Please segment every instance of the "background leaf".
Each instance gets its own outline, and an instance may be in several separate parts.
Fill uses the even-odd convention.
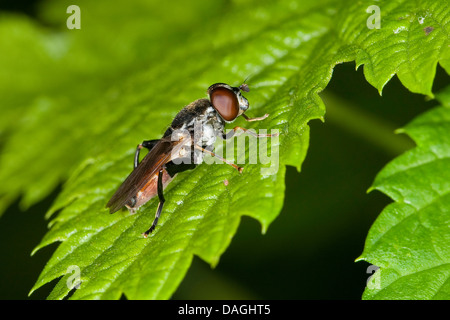
[[[57,35],[28,28],[29,22],[21,22],[16,41],[30,48],[19,50],[30,55],[8,62],[9,68],[33,61],[35,51],[40,52],[44,61],[28,83],[36,83],[36,75],[45,72],[51,75],[37,87],[18,88],[6,94],[15,107],[9,118],[27,114],[16,127],[5,121],[4,130],[8,135],[1,160],[5,169],[2,180],[15,182],[5,186],[3,201],[5,206],[22,193],[25,207],[39,200],[61,181],[71,176],[48,215],[62,209],[51,222],[52,228],[38,248],[57,241],[64,241],[47,265],[34,289],[66,273],[66,268],[74,263],[82,268],[83,286],[72,298],[118,298],[123,291],[129,298],[165,298],[170,296],[181,280],[195,254],[214,265],[230,242],[242,215],[249,215],[261,221],[264,231],[280,211],[283,199],[285,165],[301,166],[308,146],[309,131],[306,124],[310,119],[323,117],[323,104],[317,94],[327,85],[335,64],[356,59],[357,65],[363,64],[366,77],[379,91],[396,72],[406,75],[402,82],[411,90],[430,95],[434,70],[422,62],[440,63],[448,72],[448,33],[445,28],[449,16],[447,7],[428,2],[412,7],[400,1],[379,4],[383,9],[383,29],[367,30],[365,7],[360,4],[325,1],[307,5],[287,1],[276,3],[216,3],[206,6],[201,2],[164,7],[154,4],[107,8],[112,11],[104,16],[105,4],[81,3],[83,18],[90,31]],[[151,220],[157,202],[153,201],[136,216],[110,216],[102,209],[106,200],[129,171],[134,145],[144,139],[157,138],[180,107],[197,98],[213,82],[221,81],[235,83],[250,74],[252,92],[248,95],[254,114],[269,112],[272,116],[260,126],[281,129],[280,150],[280,169],[276,176],[261,179],[258,166],[246,168],[246,175],[229,177],[234,173],[229,168],[204,166],[177,179],[167,190],[173,200],[167,204],[159,230],[148,243],[137,237]],[[430,34],[418,33],[415,20],[425,7],[439,24]],[[44,11],[50,23],[64,25],[65,16],[61,15],[68,3],[51,1]],[[391,30],[404,15],[409,17],[409,25],[401,29],[413,37],[401,37]],[[422,50],[409,69],[402,68],[410,55],[408,50],[413,45]],[[68,294],[64,277],[50,297],[61,298]],[[425,48],[440,49],[431,58],[418,42],[432,40]],[[116,27],[125,16],[126,22],[118,33],[105,32]],[[406,76],[420,71],[429,76],[419,80]],[[29,158],[40,159],[33,167],[26,165]],[[204,183],[205,189],[192,188],[197,181]],[[231,182],[228,189],[222,184],[225,177]],[[199,196],[204,197],[201,205],[196,201]],[[32,136],[33,143],[22,144]],[[173,17],[183,16],[174,23]]]
[[[372,278],[371,285],[364,291],[364,299],[449,299],[450,251],[448,246],[450,238],[450,134],[450,94],[449,86],[440,96],[442,105],[420,116],[405,127],[401,131],[412,137],[417,144],[416,148],[405,153],[387,165],[379,174],[375,180],[372,189],[377,189],[390,196],[395,202],[385,208],[370,230],[363,253],[360,258],[381,267]]]

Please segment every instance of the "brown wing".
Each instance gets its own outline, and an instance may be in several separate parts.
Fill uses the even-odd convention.
[[[178,141],[171,141],[170,138],[163,138],[155,145],[139,164],[136,169],[131,172],[131,173],[122,184],[109,201],[106,206],[110,208],[110,213],[114,213],[120,209],[133,197],[140,191],[153,176],[157,174],[164,164],[168,163],[171,159],[172,153],[179,152],[188,139],[181,139]]]

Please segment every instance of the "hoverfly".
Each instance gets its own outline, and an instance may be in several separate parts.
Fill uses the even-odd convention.
[[[127,207],[131,213],[135,213],[137,209],[157,195],[159,199],[159,204],[152,225],[142,236],[146,237],[155,229],[165,201],[163,190],[168,183],[174,178],[177,173],[195,168],[198,164],[194,159],[194,150],[205,152],[221,160],[230,165],[241,173],[242,168],[220,157],[212,152],[216,138],[221,135],[223,139],[230,139],[239,129],[257,137],[272,137],[277,135],[264,134],[260,135],[241,127],[236,127],[228,133],[224,132],[225,123],[231,123],[239,116],[243,116],[246,121],[257,121],[267,118],[268,114],[255,118],[249,118],[244,113],[249,107],[248,100],[242,95],[241,91],[249,92],[248,84],[243,84],[237,88],[224,83],[215,83],[208,88],[209,99],[198,99],[183,108],[175,117],[170,126],[165,132],[161,139],[144,141],[137,146],[134,159],[134,169],[118,189],[106,205],[110,209],[110,213],[114,213],[123,207]],[[149,150],[145,157],[139,163],[139,157],[141,148],[145,148]],[[195,136],[195,125],[200,125],[202,134],[200,138]],[[174,133],[180,131],[185,133],[174,139]]]

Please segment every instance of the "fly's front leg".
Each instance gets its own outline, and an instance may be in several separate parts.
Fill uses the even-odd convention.
[[[223,132],[221,137],[225,140],[227,140],[233,137],[236,133],[236,132],[240,130],[253,136],[258,138],[269,137],[276,137],[280,134],[278,132],[273,134],[257,134],[253,131],[249,131],[248,129],[237,126],[227,133]],[[242,167],[238,167],[237,165],[233,164],[226,160],[207,150],[202,149],[202,150],[211,154],[211,155],[216,157],[222,160],[236,169],[241,173],[242,173],[243,169]],[[267,113],[265,116],[260,119],[259,118],[255,118],[253,119],[261,120],[267,117],[268,115]],[[255,120],[251,119],[247,121],[253,121]]]
[[[275,137],[279,135],[279,133],[269,134],[256,134],[255,132],[251,131],[248,129],[237,126],[227,133],[223,133],[222,136],[224,140],[226,140],[232,138],[238,130],[240,130],[253,136],[258,138],[267,137]]]
[[[265,119],[270,115],[266,113],[264,116],[260,117],[253,118],[249,118],[247,115],[243,114],[242,115],[246,121],[251,122],[256,121],[260,121]]]
[[[159,201],[158,207],[155,216],[154,220],[150,228],[142,235],[146,238],[147,238],[149,233],[150,233],[155,229],[163,207],[165,200],[163,193],[163,174],[165,169],[164,167],[158,172],[157,190]]]
[[[139,159],[140,151],[143,147],[148,149],[150,151],[156,144],[159,140],[148,140],[143,142],[137,146],[134,159],[134,168],[135,170],[139,163]]]

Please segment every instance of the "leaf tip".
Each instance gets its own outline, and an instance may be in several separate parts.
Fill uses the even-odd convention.
[[[35,253],[40,250],[42,246],[40,245],[36,246],[31,252],[30,255],[31,257],[34,256]]]
[[[27,296],[30,297],[31,295],[35,290],[34,286],[30,291],[29,291]]]
[[[64,239],[57,238],[55,239],[46,239],[48,240],[43,239],[32,251],[30,254],[30,256],[32,256],[38,251],[42,248],[57,241],[63,241]]]
[[[36,282],[33,286],[28,293],[28,295],[26,296],[30,297],[36,290],[42,286],[42,284],[38,284],[38,282]]]
[[[268,224],[264,222],[262,222],[261,225],[261,231],[262,235],[265,235],[267,231],[268,227]]]
[[[215,269],[219,262],[220,258],[220,256],[215,256],[211,259],[210,264],[211,268],[214,269]]]
[[[435,99],[435,94],[434,96],[433,92],[430,91],[426,96],[425,99],[427,102]]]

